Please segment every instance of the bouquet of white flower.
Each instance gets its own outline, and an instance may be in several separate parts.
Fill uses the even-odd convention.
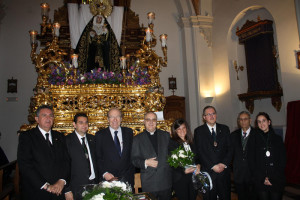
[[[105,181],[97,185],[88,185],[84,187],[84,191],[82,194],[83,200],[130,200],[134,200],[136,199],[131,192],[132,192],[131,187],[129,184],[119,181],[115,181],[109,182]]]
[[[175,168],[179,167],[183,167],[184,168],[188,166],[189,167],[195,166],[194,165],[194,156],[195,156],[193,152],[192,151],[188,151],[183,148],[181,146],[171,152],[171,154],[168,158],[168,162],[170,166]]]

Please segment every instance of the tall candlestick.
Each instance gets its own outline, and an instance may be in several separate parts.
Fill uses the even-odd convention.
[[[150,42],[152,39],[152,32],[151,28],[148,27],[145,31],[146,33],[146,42]]]
[[[48,19],[49,11],[50,7],[48,3],[41,3],[41,13],[43,22],[46,23]]]
[[[73,68],[78,68],[78,64],[77,60],[78,58],[78,54],[72,54],[71,57],[73,66],[75,67]]]
[[[148,14],[147,12],[148,24],[152,24],[155,18],[155,13],[153,12],[149,12]]]
[[[30,44],[36,44],[37,42],[36,41],[37,31],[33,30],[31,30],[29,31],[30,37]]]
[[[59,33],[60,25],[59,23],[54,23],[53,26],[53,32],[54,36],[59,37]]]
[[[126,69],[126,58],[127,57],[123,56],[121,57],[120,58],[120,68],[122,69]]]
[[[166,47],[167,45],[167,36],[169,35],[165,34],[161,34],[160,36],[161,44],[162,47]]]

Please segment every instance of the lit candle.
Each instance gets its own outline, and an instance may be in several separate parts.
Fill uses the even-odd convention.
[[[169,35],[165,34],[161,34],[160,36],[161,44],[162,47],[166,47],[167,45],[167,36]]]
[[[53,26],[53,30],[54,36],[59,37],[59,33],[60,25],[59,23],[54,23]]]
[[[122,69],[126,69],[126,57],[125,56],[121,56],[120,59],[120,68]]]
[[[30,37],[30,44],[35,44],[36,42],[37,31],[33,30],[31,30],[29,31]]]
[[[41,11],[42,17],[45,17],[43,16],[48,17],[49,12],[49,8],[50,8],[48,3],[41,3]]]
[[[147,12],[148,24],[152,24],[155,18],[155,13],[151,12],[149,12],[148,14]]]
[[[151,28],[148,27],[145,31],[146,33],[146,42],[150,42],[152,39],[152,32]]]
[[[78,58],[78,54],[72,54],[71,57],[73,66],[75,67],[73,68],[78,68],[78,64],[77,60]]]

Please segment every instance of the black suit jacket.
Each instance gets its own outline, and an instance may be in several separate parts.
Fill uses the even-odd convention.
[[[249,165],[248,160],[249,162],[249,147],[248,142],[246,144],[245,151],[243,151],[242,142],[242,129],[238,129],[231,133],[231,141],[233,153],[233,171],[234,179],[235,183],[246,183],[251,181],[250,174]],[[251,127],[250,132],[248,137],[248,141],[256,134],[255,128]]]
[[[64,135],[56,131],[51,131],[53,144],[51,148],[48,146],[46,141],[38,127],[21,133],[19,137],[18,154],[18,162],[20,171],[21,179],[21,185],[22,195],[23,199],[34,200],[45,200],[62,199],[64,195],[57,196],[46,191],[40,188],[47,182],[51,184],[56,183],[59,179],[63,179],[67,181],[68,177],[69,170],[68,165],[68,158]]]
[[[142,188],[143,192],[153,192],[162,191],[171,188],[172,184],[171,179],[171,169],[167,161],[168,151],[168,146],[170,138],[170,133],[157,129],[158,156],[150,140],[147,132],[145,131],[141,133],[134,137],[133,141],[132,156],[132,162],[134,166],[141,169],[141,180]],[[145,159],[156,157],[158,164],[157,168],[149,167],[145,168]]]
[[[249,165],[252,179],[254,183],[257,190],[283,192],[285,184],[286,179],[285,178],[286,154],[285,147],[282,139],[278,134],[277,136],[271,127],[268,133],[269,135],[269,147],[270,155],[268,158],[266,155],[266,142],[263,136],[267,134],[260,130],[256,130],[257,132],[252,138],[248,140],[249,150]],[[264,181],[267,176],[273,186],[268,186],[264,185]]]
[[[127,182],[133,187],[134,185],[134,167],[130,161],[132,145],[133,137],[133,130],[129,128],[125,127],[121,127],[123,143],[123,148],[121,158],[115,146],[115,144],[110,131],[109,127],[96,133],[96,156],[99,175],[102,179],[104,172],[108,172],[112,174],[120,180]]]
[[[215,179],[218,174],[213,171],[212,168],[215,164],[222,163],[228,167],[222,172],[219,174],[225,173],[229,173],[229,169],[230,163],[232,159],[232,154],[229,128],[225,125],[220,124],[216,123],[216,133],[217,147],[214,146],[214,141],[208,126],[204,124],[195,129],[194,135],[194,139],[196,147],[196,153],[199,158],[201,166],[201,171],[206,171],[210,174],[212,179]]]
[[[72,133],[66,136],[66,141],[68,153],[70,160],[70,167],[71,171],[69,184],[67,186],[65,190],[65,192],[72,191],[74,196],[81,196],[82,191],[81,190],[83,185],[89,184],[91,183],[89,179],[90,173],[89,165],[88,164],[81,142],[78,138],[75,132]],[[86,137],[88,144],[95,173],[96,177],[95,180],[95,184],[97,181],[97,169],[96,165],[95,144],[95,136],[94,136],[90,134],[86,134]]]

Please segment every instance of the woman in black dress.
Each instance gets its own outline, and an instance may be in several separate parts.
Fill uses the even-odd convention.
[[[285,183],[285,176],[284,171],[286,163],[286,158],[285,149],[282,138],[280,136],[276,135],[272,127],[271,119],[267,113],[261,112],[256,116],[255,124],[258,129],[257,134],[255,134],[249,142],[249,148],[250,157],[249,164],[255,186],[259,200],[281,200],[283,194]]]
[[[197,191],[194,189],[192,181],[192,175],[195,170],[195,174],[200,172],[200,167],[199,163],[195,169],[195,167],[191,167],[186,169],[180,167],[176,168],[172,168],[172,185],[178,200],[195,200],[197,196]],[[194,152],[193,137],[189,127],[187,123],[184,119],[179,119],[175,120],[172,126],[171,135],[171,139],[168,146],[169,154],[174,150],[181,146],[186,150],[190,150]],[[196,158],[194,163],[198,163]]]

